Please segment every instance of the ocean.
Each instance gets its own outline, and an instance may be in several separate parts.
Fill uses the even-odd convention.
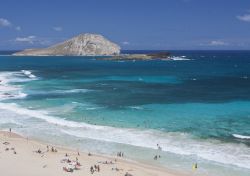
[[[7,130],[11,128],[15,131],[27,137],[88,152],[95,152],[114,156],[118,151],[123,151],[126,158],[137,161],[197,175],[236,176],[250,176],[250,51],[171,51],[175,59],[167,61],[160,60],[146,61],[110,61],[100,60],[100,57],[33,57],[0,55],[0,130]],[[198,163],[198,170],[193,174],[192,167],[193,163]],[[154,155],[162,155],[157,161],[153,160]],[[127,53],[136,53],[139,51],[123,51]],[[161,147],[159,151],[157,144]]]

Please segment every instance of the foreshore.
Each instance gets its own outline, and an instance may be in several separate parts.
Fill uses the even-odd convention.
[[[73,175],[95,175],[110,176],[114,175],[125,176],[181,176],[186,174],[175,173],[166,169],[127,160],[121,157],[108,156],[104,156],[96,154],[83,152],[43,143],[36,140],[32,140],[21,136],[15,133],[11,132],[0,131],[0,166],[1,174],[8,176],[40,176],[48,175],[46,176]],[[93,167],[93,170],[90,168]]]

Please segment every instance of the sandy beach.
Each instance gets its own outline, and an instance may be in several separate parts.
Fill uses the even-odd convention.
[[[182,175],[171,172],[164,169],[129,161],[123,158],[102,156],[95,154],[91,154],[91,156],[87,153],[80,152],[47,144],[33,140],[27,139],[17,134],[11,132],[0,131],[0,169],[2,174],[6,176],[40,176],[48,175],[46,176],[69,175],[98,175],[107,176],[114,175],[129,176],[133,175],[140,176],[171,176]],[[91,165],[93,168],[93,173],[90,172]],[[64,171],[65,169],[71,170],[71,172]]]

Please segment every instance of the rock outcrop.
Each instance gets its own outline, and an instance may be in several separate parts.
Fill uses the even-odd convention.
[[[171,60],[171,54],[168,52],[153,52],[155,53],[139,54],[126,54],[116,55],[109,58],[101,58],[99,59],[110,60],[147,60],[158,59]]]
[[[13,54],[15,55],[38,56],[55,56],[59,55],[68,56],[106,56],[119,55],[120,53],[120,46],[112,42],[105,38],[101,35],[97,34],[90,34],[86,33],[88,34],[81,34],[73,38],[61,43],[52,46],[47,48],[41,49],[29,49],[19,52]]]

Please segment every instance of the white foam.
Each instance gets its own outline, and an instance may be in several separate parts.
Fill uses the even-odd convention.
[[[54,92],[63,93],[85,93],[91,91],[87,89],[73,89],[71,90],[58,90]]]
[[[28,95],[22,92],[22,86],[14,84],[11,83],[15,83],[31,81],[31,79],[25,78],[23,78],[22,72],[16,72],[12,71],[14,72],[0,72],[0,102],[1,100],[12,99],[17,99],[24,98]]]
[[[141,110],[145,108],[138,106],[130,106],[131,109]]]
[[[58,117],[49,116],[47,111],[33,110],[23,108],[14,103],[0,103],[0,109],[2,109],[10,111],[14,113],[16,113],[20,115],[29,116],[27,117],[41,119],[49,123],[51,123],[57,125],[71,127],[73,128],[78,127],[86,127],[86,125],[81,123],[79,123],[72,121],[68,121],[64,119],[56,118]]]
[[[8,84],[9,80],[9,77],[13,76],[13,73],[11,72],[0,72],[0,82],[1,80],[0,84],[3,85],[4,85]]]
[[[15,99],[21,99],[26,97],[27,95],[27,94],[20,92],[19,93],[15,93],[9,94],[3,93],[2,95],[0,92],[0,100]]]
[[[4,92],[13,91],[19,90],[20,88],[16,86],[11,86],[7,84],[3,85],[0,84],[0,92]]]
[[[31,74],[31,71],[26,70],[23,70],[19,71],[8,71],[0,72],[0,101],[8,99],[17,99],[24,98],[28,95],[24,93],[22,91],[22,86],[14,84],[12,83],[19,83],[31,81],[37,79],[35,75]]]
[[[20,71],[26,75],[30,75],[31,73],[31,71],[26,70],[22,70]]]
[[[36,76],[32,74],[27,77],[31,78],[36,78]]]
[[[24,74],[22,73],[24,72],[19,71],[21,72],[17,72],[13,71],[14,72],[0,72],[0,81],[1,79],[0,85],[4,85],[3,84],[5,85],[10,83],[14,83],[25,82],[31,81],[32,80],[28,78],[33,77],[32,79],[33,81],[35,77],[36,79],[36,76],[28,75],[28,76]]]
[[[90,107],[86,108],[86,110],[95,110],[100,108],[97,107]]]
[[[177,61],[188,60],[192,60],[185,57],[181,56],[182,57],[175,56],[170,57],[171,60]]]
[[[50,94],[68,94],[81,93],[85,93],[90,91],[92,90],[84,89],[73,89],[69,90],[54,90],[43,92],[45,91],[36,91],[33,93],[38,94],[47,94],[45,95]]]
[[[28,77],[32,79],[36,78],[36,76],[34,74],[33,75],[31,71],[27,70],[21,70],[22,73]]]
[[[17,96],[14,98],[24,98],[28,95],[26,93],[20,92],[19,92]]]
[[[234,137],[241,139],[250,139],[250,136],[246,136],[237,134],[233,134]]]

